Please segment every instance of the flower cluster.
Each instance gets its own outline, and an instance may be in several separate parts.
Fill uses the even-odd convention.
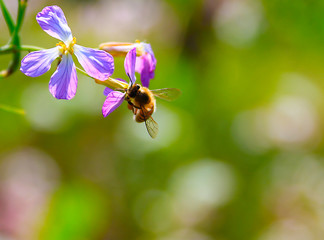
[[[76,67],[73,61],[72,55],[75,55],[81,65],[89,76],[97,80],[102,81],[108,80],[114,71],[114,60],[112,54],[129,52],[134,46],[137,50],[136,72],[140,73],[143,86],[149,87],[149,82],[154,76],[154,72],[156,64],[156,60],[150,44],[137,42],[133,44],[131,43],[116,43],[111,44],[113,47],[109,49],[109,43],[99,45],[101,50],[84,47],[76,44],[76,39],[72,34],[71,30],[68,25],[63,12],[59,6],[48,6],[36,15],[36,19],[43,30],[51,36],[60,40],[60,42],[54,48],[32,52],[25,56],[21,63],[21,71],[26,75],[32,77],[37,77],[47,72],[50,68],[52,62],[59,57],[59,63],[56,70],[50,79],[49,90],[54,97],[58,99],[71,99],[75,96],[77,88],[77,78]]]
[[[41,12],[37,14],[36,19],[43,30],[51,36],[60,40],[62,40],[53,48],[30,53],[21,61],[21,71],[28,76],[35,77],[42,75],[50,69],[52,63],[56,58],[60,58],[60,62],[56,70],[50,79],[49,88],[50,91],[53,96],[58,99],[70,99],[75,96],[77,88],[77,79],[76,68],[71,55],[75,54],[78,60],[89,76],[100,80],[104,80],[111,76],[114,70],[114,59],[109,53],[102,51],[81,46],[76,44],[76,38],[72,36],[72,33],[68,25],[63,12],[58,6],[50,6],[44,8]]]
[[[155,137],[158,130],[158,126],[151,116],[155,109],[155,100],[154,95],[167,100],[179,95],[179,90],[174,89],[148,90],[150,80],[154,78],[154,73],[156,66],[156,60],[150,44],[137,41],[134,43],[107,42],[100,45],[98,49],[87,48],[76,44],[76,39],[72,34],[63,12],[59,6],[48,6],[36,15],[36,19],[43,30],[51,36],[60,40],[53,48],[32,52],[25,56],[21,62],[21,66],[20,70],[26,75],[32,77],[37,77],[47,72],[50,68],[52,63],[55,59],[59,59],[57,67],[49,82],[49,91],[56,99],[71,99],[75,96],[77,88],[77,70],[96,80],[95,82],[106,86],[104,93],[107,97],[102,108],[102,112],[105,118],[119,106],[124,100],[128,102],[128,108],[133,111],[136,122],[145,122],[146,126],[151,137]],[[124,68],[130,80],[129,85],[124,79],[116,79],[110,78],[114,71],[114,56],[125,56]],[[84,71],[76,67],[73,61],[72,55],[75,55],[79,63],[83,67]],[[139,73],[142,86],[134,83],[136,82],[135,72]]]

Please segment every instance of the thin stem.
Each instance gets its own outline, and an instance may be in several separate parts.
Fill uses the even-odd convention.
[[[14,31],[15,25],[12,18],[10,13],[7,8],[4,2],[2,1],[4,0],[0,0],[0,5],[2,12],[4,18],[7,24],[10,34],[12,34]]]
[[[0,54],[7,54],[12,52],[13,46],[9,45],[5,45],[5,46],[0,47]]]
[[[21,26],[22,25],[25,14],[25,12],[27,5],[27,0],[19,0],[19,5],[17,17],[16,27],[15,31],[16,29],[16,33],[17,35],[20,30]]]
[[[76,67],[76,70],[86,76],[90,77],[86,72],[78,67]]]
[[[125,90],[130,86],[127,83],[120,81],[116,79],[111,78],[109,77],[108,79],[103,81],[95,79],[94,79],[97,84],[103,85],[112,89],[121,89]]]
[[[43,50],[45,49],[40,47],[29,45],[22,45],[17,49],[20,51],[29,51],[27,52],[38,51]]]
[[[12,53],[14,50],[19,51],[27,51],[29,52],[43,50],[45,49],[40,47],[29,45],[20,45],[20,47],[17,47],[13,45],[7,45],[0,47],[0,54],[5,54]]]
[[[20,44],[19,31],[21,27],[24,17],[27,4],[27,0],[18,0],[19,4],[18,7],[18,11],[16,24],[13,31],[11,33],[12,36],[8,46],[12,46],[11,51],[13,55],[13,58],[9,65],[7,69],[0,72],[0,78],[8,77],[10,75],[15,71],[16,71],[19,66],[20,60],[20,56],[21,54],[19,48],[20,50]],[[5,9],[1,4],[2,10]],[[0,0],[1,1],[0,3],[4,3],[2,2],[4,1]],[[8,48],[7,51],[5,52],[8,52]]]
[[[107,87],[114,89],[126,89],[128,88],[128,84],[119,80],[115,79],[109,77],[108,79],[103,81],[93,78],[95,82],[95,83],[106,86]],[[85,71],[77,67],[76,66],[76,70],[86,76],[90,77]]]

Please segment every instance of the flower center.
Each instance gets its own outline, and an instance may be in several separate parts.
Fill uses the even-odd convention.
[[[60,51],[62,55],[65,54],[71,53],[70,54],[72,55],[74,52],[73,46],[76,44],[76,39],[74,36],[71,42],[70,40],[70,42],[66,44],[63,42],[59,42],[59,43],[55,45],[58,46]]]
[[[145,54],[146,53],[144,47],[143,43],[138,40],[136,40],[134,45],[136,48],[136,50],[137,56],[141,56]]]

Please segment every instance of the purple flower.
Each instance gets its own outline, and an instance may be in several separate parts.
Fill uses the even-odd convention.
[[[136,72],[140,73],[141,78],[141,82],[143,86],[148,88],[149,86],[150,80],[154,78],[154,73],[156,66],[156,60],[152,49],[150,44],[144,43],[140,43],[142,48],[142,54],[136,58],[136,66],[135,68]]]
[[[104,117],[106,117],[117,108],[121,105],[124,100],[125,96],[126,93],[121,92],[117,91],[113,91],[113,90],[107,87],[104,91],[104,95],[108,96],[107,97],[103,105],[102,109],[102,113]],[[132,85],[135,83],[136,79],[135,75],[136,55],[136,48],[134,48],[128,52],[125,58],[124,65],[125,71],[129,78]],[[124,81],[126,80],[119,79],[119,80]]]
[[[131,43],[115,42],[108,42],[100,44],[99,48],[105,51],[117,56],[125,54],[135,47],[137,50],[136,64],[135,71],[141,75],[141,82],[144,87],[149,87],[150,80],[154,78],[154,73],[156,66],[156,62],[157,62],[150,44],[142,42]]]
[[[112,75],[114,68],[114,61],[112,56],[107,52],[84,47],[76,44],[76,39],[73,37],[63,12],[59,6],[48,6],[36,15],[36,20],[44,31],[53,37],[61,40],[55,48],[32,52],[25,56],[21,63],[21,67],[20,70],[26,75],[32,77],[37,77],[47,72],[50,68],[52,63],[56,58],[61,57],[61,60],[55,72],[51,77],[49,85],[49,90],[54,97],[58,99],[72,99],[75,95],[77,88],[77,79],[76,68],[71,55],[75,54],[78,60],[89,76],[99,80],[105,80]]]

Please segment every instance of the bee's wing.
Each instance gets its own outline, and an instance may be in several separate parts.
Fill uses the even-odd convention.
[[[181,95],[181,91],[179,89],[175,88],[164,88],[162,89],[155,89],[150,91],[153,93],[154,97],[155,96],[168,101],[172,101],[176,99]]]
[[[151,116],[146,120],[145,121],[146,128],[149,134],[152,138],[155,138],[157,136],[159,129],[158,124],[154,121],[152,117]]]

